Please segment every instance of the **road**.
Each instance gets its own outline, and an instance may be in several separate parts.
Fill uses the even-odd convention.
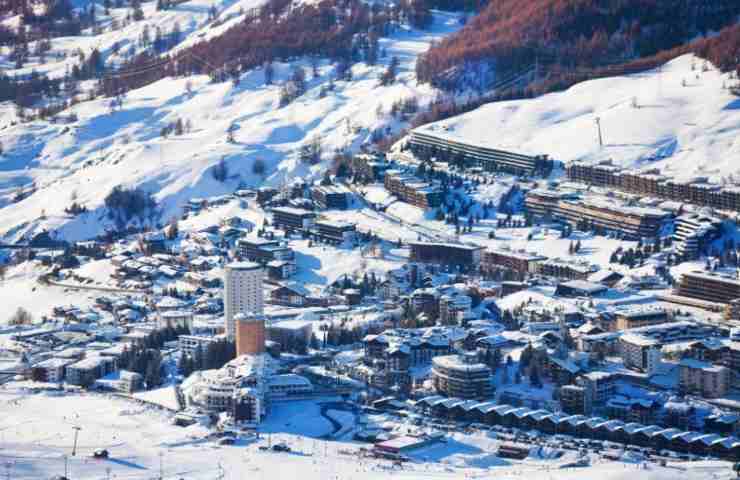
[[[112,287],[103,287],[63,283],[50,280],[42,280],[39,277],[39,282],[44,284],[58,287],[78,290],[97,291],[111,293],[119,293],[141,295],[146,295],[150,293],[144,290],[138,290],[124,289]]]
[[[347,184],[347,186],[357,197],[362,202],[363,207],[360,211],[361,214],[369,218],[385,220],[401,227],[405,227],[415,232],[422,238],[432,241],[454,243],[459,243],[459,239],[436,230],[420,224],[406,221],[388,213],[375,210],[368,204],[363,195],[354,185]],[[383,238],[387,241],[394,242],[396,239]],[[368,211],[372,211],[371,215]]]

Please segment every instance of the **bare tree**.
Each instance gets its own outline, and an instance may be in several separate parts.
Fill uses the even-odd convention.
[[[255,175],[259,175],[262,176],[265,174],[266,170],[266,166],[264,160],[261,158],[256,158],[252,167],[252,171]]]
[[[32,323],[33,319],[31,313],[26,310],[22,307],[18,307],[15,313],[11,318],[8,323],[13,326],[22,325],[28,325]]]

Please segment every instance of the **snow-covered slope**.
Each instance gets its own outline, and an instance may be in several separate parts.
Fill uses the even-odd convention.
[[[164,10],[157,10],[155,1],[142,2],[141,6],[144,18],[138,21],[130,21],[131,9],[126,2],[121,8],[115,8],[116,2],[112,2],[107,14],[102,1],[77,0],[71,3],[79,9],[83,8],[88,11],[95,5],[97,29],[94,33],[91,28],[87,28],[78,36],[60,37],[53,40],[43,63],[37,55],[31,55],[21,69],[15,69],[15,64],[6,56],[0,55],[0,68],[3,72],[24,76],[34,71],[47,74],[56,78],[64,76],[66,70],[79,63],[77,54],[81,51],[86,57],[96,48],[106,60],[109,67],[119,65],[132,54],[142,52],[148,48],[147,42],[141,41],[147,37],[153,42],[158,30],[164,38],[175,29],[180,30],[179,38],[174,41],[179,49],[220,34],[243,18],[247,12],[264,4],[266,0],[189,0]],[[14,16],[0,20],[0,24],[17,29],[19,17]],[[10,48],[6,46],[4,54],[10,52]],[[215,12],[215,17],[211,18],[211,12]],[[4,124],[0,118],[0,127]]]
[[[308,80],[308,91],[287,107],[278,107],[279,84],[289,76],[291,65],[275,65],[275,85],[264,85],[264,73],[259,69],[245,73],[236,87],[233,83],[210,83],[208,77],[168,78],[129,93],[120,107],[112,108],[109,98],[83,102],[70,109],[80,119],[70,124],[41,122],[0,127],[0,141],[6,150],[0,161],[0,233],[11,240],[47,227],[70,239],[84,238],[100,233],[110,224],[101,208],[105,197],[115,185],[136,186],[153,193],[163,211],[164,220],[175,214],[190,197],[232,192],[240,184],[256,186],[264,183],[279,184],[286,178],[319,176],[337,149],[356,148],[377,128],[399,128],[396,120],[387,113],[393,101],[416,96],[422,104],[437,94],[430,86],[417,86],[413,70],[416,56],[436,40],[458,27],[457,15],[437,13],[432,28],[423,32],[400,28],[391,38],[381,39],[380,47],[388,52],[377,66],[354,65],[352,82],[336,81],[334,90],[322,98],[319,92],[333,74],[333,67],[326,62],[321,65],[319,77]],[[325,154],[323,164],[310,166],[299,161],[296,154],[299,147],[316,136],[321,137]],[[400,61],[398,81],[391,86],[379,86],[378,78],[394,55]],[[193,127],[183,135],[161,138],[160,129],[179,118]],[[19,203],[9,203],[16,187],[35,181],[38,191]],[[64,215],[73,195],[92,212],[74,217]],[[211,170],[224,157],[231,177],[222,184],[212,177]],[[258,157],[268,166],[265,175],[254,175],[252,167]],[[236,129],[234,143],[227,142],[226,132],[233,125]]]
[[[552,158],[566,162],[572,160],[598,161],[612,158],[615,164],[630,167],[658,167],[665,173],[681,178],[699,174],[717,179],[740,172],[740,99],[722,87],[731,84],[731,80],[710,66],[708,71],[702,71],[703,61],[686,54],[656,70],[647,73],[582,82],[565,91],[527,100],[491,103],[465,115],[422,127],[470,141],[526,152],[549,154]],[[600,118],[604,147],[599,147],[596,118]]]

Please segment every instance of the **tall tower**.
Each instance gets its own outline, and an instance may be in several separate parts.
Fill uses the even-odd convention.
[[[236,341],[236,352],[237,356],[244,355],[254,355],[264,353],[265,349],[265,321],[264,316],[260,315],[239,313],[235,315]]]
[[[236,327],[234,318],[238,313],[262,315],[263,311],[263,269],[259,264],[251,262],[239,262],[229,264],[225,267],[224,280],[224,296],[225,324],[227,336],[231,340],[235,339]]]

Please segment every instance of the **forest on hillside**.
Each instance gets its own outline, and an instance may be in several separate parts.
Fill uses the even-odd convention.
[[[418,59],[417,75],[420,80],[448,90],[467,88],[484,89],[497,79],[536,66],[543,77],[550,73],[557,77],[563,72],[586,77],[589,70],[629,64],[639,59],[654,58],[657,62],[663,52],[669,52],[699,37],[703,37],[735,24],[740,13],[740,2],[732,0],[591,0],[491,0],[463,29],[439,43]],[[737,63],[737,56],[732,57],[732,52],[737,50],[737,40],[733,30],[723,32],[722,40],[701,46],[723,57],[716,62],[728,70],[733,68],[728,63]]]

